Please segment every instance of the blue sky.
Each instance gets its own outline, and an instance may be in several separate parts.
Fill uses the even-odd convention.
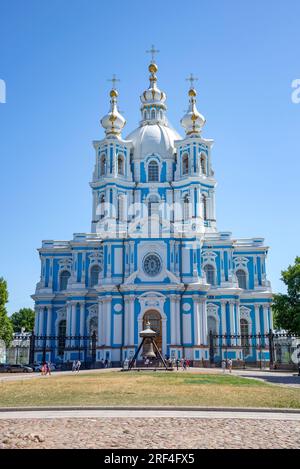
[[[1,213],[0,250],[0,273],[8,282],[10,298],[8,306],[9,313],[33,303],[30,297],[39,278],[40,267],[37,249],[43,239],[71,239],[73,232],[90,231],[92,200],[89,186],[94,162],[94,153],[91,142],[104,136],[98,120],[108,111],[109,78],[113,72],[119,76],[120,107],[127,120],[124,136],[137,126],[139,118],[139,95],[148,85],[148,55],[144,52],[154,43],[160,51],[157,61],[159,66],[158,81],[160,88],[167,93],[168,117],[174,127],[181,132],[179,121],[187,107],[187,84],[185,79],[191,71],[198,77],[198,108],[208,120],[202,135],[214,139],[213,165],[218,182],[217,195],[217,214],[218,228],[223,231],[231,231],[235,237],[263,236],[269,248],[268,273],[275,292],[284,289],[279,274],[299,253],[299,202],[300,104],[291,102],[292,81],[300,77],[299,45],[300,41],[300,1],[259,0],[156,1],[44,0],[0,0],[0,79],[5,80],[7,88],[7,103],[0,105],[0,191]]]

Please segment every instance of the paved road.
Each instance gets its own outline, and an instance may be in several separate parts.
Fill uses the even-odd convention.
[[[273,420],[296,421],[300,422],[300,413],[271,412],[227,411],[212,410],[208,411],[202,410],[139,410],[91,410],[86,409],[82,410],[52,410],[0,411],[0,420],[15,419],[59,419],[64,418],[68,419],[75,418],[179,418],[216,419],[261,420]]]

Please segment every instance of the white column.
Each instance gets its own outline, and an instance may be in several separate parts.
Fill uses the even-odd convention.
[[[53,258],[50,258],[49,261],[49,278],[48,287],[52,289],[53,285]]]
[[[257,287],[258,285],[258,256],[254,257],[253,256],[254,270],[254,286]]]
[[[268,334],[270,329],[270,327],[268,315],[268,306],[264,304],[263,309],[264,325],[264,329],[263,333],[266,334]]]
[[[171,345],[173,345],[177,344],[176,338],[177,340],[176,331],[176,297],[175,295],[171,295],[170,298],[170,305],[171,321],[171,325],[170,323],[171,329]]]
[[[71,308],[72,306],[69,302],[67,305],[66,328],[66,335],[69,336],[71,335]],[[66,342],[66,346],[69,347],[71,343],[70,339],[69,338]]]
[[[180,297],[177,296],[176,303],[176,343],[177,345],[181,345],[181,323],[180,304]]]
[[[201,334],[202,330],[201,325],[200,306],[200,301],[198,297],[193,296],[194,314],[194,345],[198,346],[201,345]]]
[[[80,303],[80,336],[84,336],[85,330],[85,303]],[[84,343],[83,339],[81,339],[80,342],[80,346],[82,347]]]
[[[200,299],[200,303],[199,304],[200,308],[201,322],[201,344],[206,345],[207,345],[207,337],[208,331],[207,320],[206,301],[205,299]]]
[[[46,335],[49,336],[51,335],[52,317],[52,306],[48,306],[47,309],[47,330]],[[50,339],[47,339],[47,345],[49,348],[50,344]]]
[[[38,327],[39,325],[39,319],[40,309],[39,307],[35,307],[35,317],[34,330],[34,334],[37,335],[38,335],[39,331]]]
[[[222,335],[226,334],[227,333],[226,328],[226,302],[225,300],[221,300],[221,315],[222,331]],[[224,337],[221,342],[225,345],[226,344],[226,340]]]
[[[175,257],[174,249],[174,245],[175,241],[174,240],[170,240],[169,246],[170,264],[170,270],[173,274],[174,273]],[[173,261],[172,259],[173,256]]]
[[[111,344],[111,297],[107,297],[106,296],[104,305],[105,307],[105,344],[106,346],[110,346]]]
[[[235,325],[234,305],[234,301],[229,301],[229,307],[230,325],[230,333],[231,335],[236,334]]]
[[[129,345],[133,346],[134,344],[134,301],[135,297],[132,295],[130,295],[130,304],[129,323]]]
[[[254,307],[255,309],[255,328],[256,334],[259,334],[261,332],[260,329],[260,318],[259,305],[257,304],[256,303]]]
[[[130,303],[130,299],[129,297],[125,297],[125,302],[124,321],[124,345],[127,346],[129,345],[129,313]]]
[[[225,258],[224,254],[225,250],[221,251],[221,265],[223,262],[223,268],[221,268],[221,282],[224,282],[225,280],[225,265],[224,256]]]
[[[72,304],[71,321],[71,335],[74,336],[76,335],[76,303],[74,303]],[[74,347],[76,343],[75,339],[72,339],[71,343],[71,347],[72,345]]]
[[[241,335],[240,320],[240,307],[239,302],[236,302],[236,315],[237,329],[236,333],[237,335]],[[237,341],[237,345],[240,346],[241,346],[241,338],[238,338]]]
[[[40,308],[39,319],[39,336],[43,336],[44,322],[44,308],[42,307]],[[41,339],[40,342],[41,343],[42,343]]]

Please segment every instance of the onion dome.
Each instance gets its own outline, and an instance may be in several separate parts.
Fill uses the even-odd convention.
[[[141,108],[142,118],[142,122],[155,122],[159,121],[164,122],[165,120],[165,116],[164,112],[166,109],[165,100],[166,102],[166,94],[158,88],[157,83],[157,79],[156,72],[158,71],[158,67],[155,62],[151,62],[148,68],[150,75],[149,79],[150,83],[148,89],[143,92],[140,97],[142,103]]]
[[[180,121],[182,126],[185,130],[187,136],[199,136],[204,125],[206,120],[202,114],[200,114],[196,107],[196,97],[197,93],[193,86],[188,91],[189,99],[189,107],[186,113]]]
[[[114,88],[110,92],[110,103],[111,105],[110,110],[107,115],[106,115],[100,120],[101,124],[105,130],[105,133],[108,138],[121,138],[121,132],[126,123],[126,121],[123,116],[119,113],[118,109],[117,104],[118,91]]]

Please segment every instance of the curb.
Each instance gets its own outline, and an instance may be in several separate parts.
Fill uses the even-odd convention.
[[[183,406],[179,407],[173,406],[150,406],[148,407],[134,406],[62,406],[55,406],[51,407],[0,407],[0,412],[13,412],[36,411],[65,411],[96,410],[94,411],[103,410],[113,410],[117,411],[121,410],[130,411],[169,411],[198,411],[221,412],[242,412],[265,413],[295,413],[300,414],[300,409],[284,408],[257,408],[225,407],[195,407]]]

